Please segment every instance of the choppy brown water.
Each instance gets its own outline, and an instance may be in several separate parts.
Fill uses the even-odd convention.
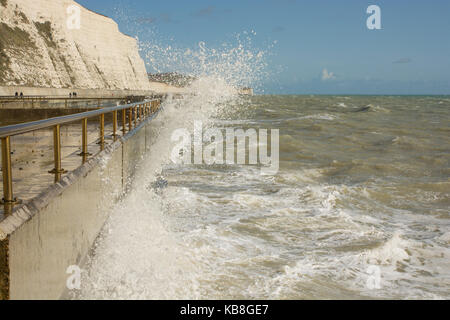
[[[154,151],[142,165],[145,174],[137,181],[134,190],[114,212],[97,245],[79,296],[83,298],[166,298],[319,299],[390,298],[399,299],[450,298],[450,97],[404,97],[262,96],[249,99],[233,112],[215,114],[212,122],[221,126],[280,129],[280,172],[275,176],[262,176],[255,166],[182,166],[159,162],[164,142],[155,142]],[[172,130],[184,122],[170,126],[175,121],[177,108],[183,108],[183,112],[191,111],[189,104],[178,101],[175,106],[167,105],[164,113],[154,124],[169,136]],[[151,188],[156,173],[168,183],[161,188]],[[370,286],[375,270],[380,272],[379,287]]]

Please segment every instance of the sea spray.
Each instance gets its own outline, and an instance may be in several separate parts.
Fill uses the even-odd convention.
[[[251,87],[257,89],[261,89],[261,84],[269,75],[267,69],[267,56],[270,49],[256,49],[252,44],[252,33],[245,33],[246,37],[242,38],[240,35],[236,35],[233,41],[224,43],[216,48],[208,46],[205,42],[199,42],[192,47],[187,49],[178,47],[174,44],[164,46],[150,42],[140,42],[140,48],[143,53],[148,66],[153,72],[175,72],[194,77],[199,80],[192,85],[192,89],[196,92],[200,90],[216,91],[223,88],[223,84],[234,88]],[[230,94],[229,88],[222,94]],[[214,85],[215,81],[220,85]]]

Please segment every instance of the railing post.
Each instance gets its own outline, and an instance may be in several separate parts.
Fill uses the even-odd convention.
[[[117,127],[117,111],[113,111],[113,136],[114,142],[117,138],[117,133],[116,135]]]
[[[102,114],[100,116],[100,143],[99,141],[100,146],[100,150],[103,151],[105,146],[105,126],[104,128],[105,122],[105,116],[106,115]]]
[[[133,110],[134,114],[134,126],[136,129],[137,125],[137,108],[136,105],[133,109],[135,110]]]
[[[87,160],[87,158],[90,154],[88,152],[88,134],[87,130],[88,124],[88,120],[89,119],[85,118],[82,121],[82,151],[79,155],[83,157],[83,162],[84,164]]]
[[[52,170],[48,172],[54,174],[55,174],[55,183],[59,182],[61,179],[61,175],[67,172],[63,168],[62,170],[61,159],[61,150],[60,129],[60,125],[55,125],[53,129],[54,151],[54,160],[55,168]]]
[[[132,131],[132,114],[133,116],[132,108],[129,108],[128,111],[128,119],[129,117],[128,121],[129,123],[128,122],[129,126],[129,131]]]
[[[4,206],[4,210],[5,214],[6,215],[10,214],[14,205],[21,202],[13,197],[12,173],[11,160],[11,155],[10,136],[1,139],[2,166],[3,188],[3,194],[4,196],[1,202]]]
[[[5,204],[9,202],[10,204],[13,200],[12,177],[11,159],[10,138],[11,137],[1,138],[2,156],[2,165],[3,187],[3,192],[4,196],[2,200]]]
[[[126,110],[124,109],[122,109],[122,125],[123,135],[127,134],[126,133]]]

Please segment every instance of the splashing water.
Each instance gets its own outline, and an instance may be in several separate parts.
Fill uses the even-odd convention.
[[[115,9],[115,19],[131,33],[136,35],[140,50],[148,69],[152,73],[174,72],[187,76],[195,77],[200,83],[194,85],[194,92],[204,92],[214,87],[213,83],[217,83],[216,87],[224,89],[224,82],[230,87],[239,88],[248,87],[263,92],[262,84],[270,75],[267,60],[277,42],[268,40],[264,48],[258,48],[253,44],[257,34],[254,30],[246,31],[228,36],[228,40],[214,47],[203,41],[198,42],[189,47],[180,47],[173,38],[163,36],[157,31],[153,22],[167,19],[167,17],[141,18],[134,18],[140,14],[133,11],[126,5],[122,5]],[[207,86],[201,85],[207,82]]]
[[[199,42],[196,47],[187,49],[177,48],[173,45],[166,46],[162,46],[152,43],[141,43],[141,49],[144,53],[149,66],[157,72],[161,72],[169,70],[192,76],[210,84],[211,78],[237,88],[248,87],[260,88],[261,81],[267,77],[266,51],[260,50],[255,50],[252,46],[252,37],[253,33],[244,32],[245,37],[236,34],[235,43],[224,43],[218,49],[209,47],[205,42]]]
[[[251,48],[251,38],[255,33],[245,33],[236,36],[236,44],[225,43],[217,49],[200,42],[192,49],[177,48],[173,45],[160,45],[154,42],[139,42],[147,64],[156,72],[170,71],[195,77],[194,81],[189,85],[189,91],[193,93],[182,100],[169,98],[163,105],[163,112],[151,123],[156,139],[137,170],[142,173],[136,177],[130,192],[114,209],[93,248],[93,254],[89,256],[83,273],[82,288],[79,292],[72,292],[72,298],[91,299],[165,299],[182,298],[199,299],[206,293],[201,275],[210,271],[208,265],[203,263],[205,250],[209,250],[200,243],[185,243],[181,234],[173,233],[174,229],[181,228],[182,224],[171,218],[171,212],[191,210],[190,205],[198,201],[197,196],[185,188],[175,188],[167,184],[164,171],[174,167],[169,158],[172,146],[170,141],[173,131],[179,128],[192,128],[194,121],[201,121],[206,125],[213,122],[215,117],[219,115],[233,114],[239,111],[245,103],[246,99],[239,95],[237,89],[246,86],[256,88],[265,75],[265,52]],[[182,200],[180,203],[167,202],[171,197]],[[188,202],[187,206],[183,207],[183,202]],[[194,233],[202,230],[194,228]],[[177,167],[182,171],[187,168]],[[196,216],[195,210],[191,213]]]

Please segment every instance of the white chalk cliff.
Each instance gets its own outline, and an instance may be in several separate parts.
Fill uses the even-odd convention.
[[[113,20],[84,8],[70,0],[0,0],[0,85],[16,85],[61,88],[74,88],[148,90],[150,86],[144,62],[139,55],[136,39],[120,33],[118,26]],[[73,15],[73,11],[67,10],[72,6],[78,6],[80,10],[80,29],[73,28],[73,22],[68,26],[67,22]]]

